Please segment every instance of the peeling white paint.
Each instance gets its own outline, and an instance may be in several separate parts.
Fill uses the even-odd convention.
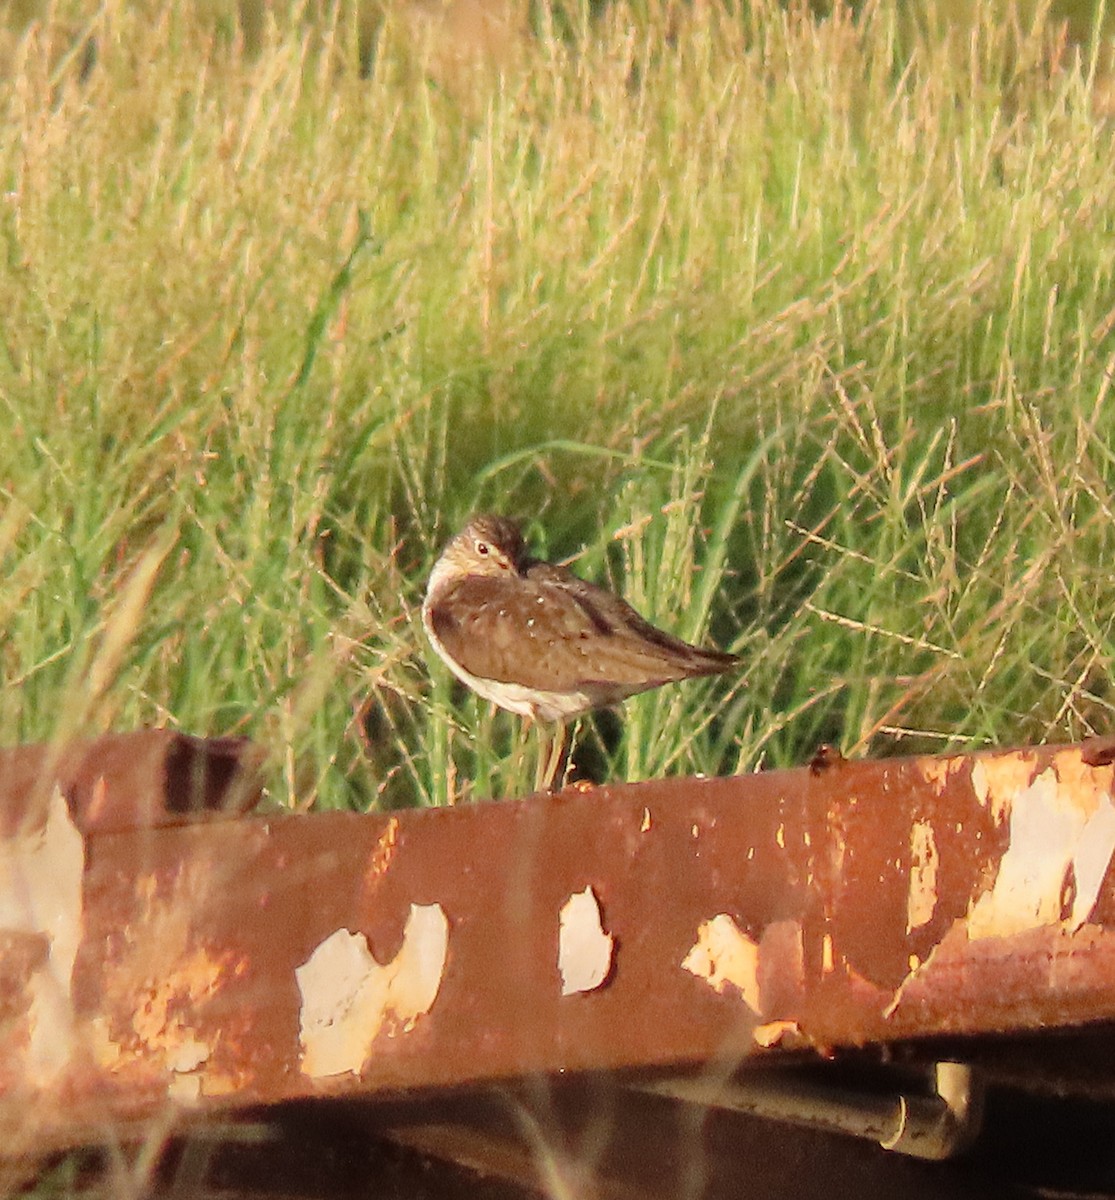
[[[800,1028],[797,1022],[791,1019],[780,1019],[757,1026],[753,1031],[752,1038],[755,1044],[762,1048],[770,1048],[777,1045],[786,1039],[791,1039],[800,1033]]]
[[[730,915],[722,913],[700,924],[696,941],[681,964],[684,969],[704,980],[720,994],[730,985],[736,988],[749,1008],[758,1015],[761,1011],[758,975],[759,945],[740,930]]]
[[[1014,797],[1025,792],[1034,781],[1035,759],[1033,752],[1020,751],[1000,754],[978,759],[972,768],[971,779],[972,787],[981,806],[988,808],[997,824],[1002,822],[1010,808]]]
[[[847,841],[845,832],[835,816],[830,810],[828,827],[831,833],[827,848],[830,855],[830,869],[834,878],[839,879],[843,877],[847,852]]]
[[[937,878],[939,858],[933,827],[929,821],[916,821],[911,827],[909,887],[907,898],[907,934],[924,925],[931,919],[937,903]]]
[[[208,1060],[212,1052],[209,1044],[192,1035],[186,1035],[166,1056],[166,1065],[172,1072],[184,1074],[194,1071]]]
[[[923,777],[934,789],[937,795],[942,795],[949,781],[949,776],[959,770],[966,760],[962,758],[955,758],[928,757],[920,759],[918,765]]]
[[[1115,850],[1115,810],[1110,791],[1062,783],[1052,768],[1043,771],[1030,785],[1017,793],[1009,804],[1009,845],[1001,860],[993,888],[975,901],[966,929],[971,939],[1010,935],[1044,925],[1060,924],[1069,870],[1075,881],[1075,897],[1064,925],[1072,932],[1085,922],[1094,905],[1103,878]]]
[[[590,885],[582,891],[571,895],[560,910],[558,964],[562,982],[562,995],[587,992],[600,987],[611,972],[614,950],[614,938],[602,928],[600,905]]]
[[[167,1094],[168,1098],[186,1106],[191,1106],[196,1104],[200,1101],[202,1093],[202,1081],[200,1075],[186,1074],[176,1074],[171,1079],[167,1088]]]
[[[1067,922],[1070,931],[1075,931],[1086,922],[1094,905],[1115,849],[1115,809],[1109,796],[1106,801],[1085,823],[1076,847],[1073,862],[1076,890],[1071,913]]]
[[[82,882],[84,867],[84,840],[71,819],[65,797],[56,785],[49,801],[45,823],[41,828],[21,831],[0,843],[0,931],[45,935],[50,944],[46,963],[32,975],[26,986],[31,998],[28,1016],[28,1046],[24,1064],[31,1079],[40,1086],[49,1084],[66,1066],[75,1044],[71,989],[72,973],[83,930]]]
[[[340,928],[323,941],[295,974],[301,994],[300,1029],[303,1074],[316,1078],[361,1071],[380,1032],[389,1021],[408,1032],[431,1008],[440,989],[448,948],[448,920],[439,904],[423,906],[412,905],[405,927],[402,944],[394,960],[383,966],[370,953],[366,937]]]

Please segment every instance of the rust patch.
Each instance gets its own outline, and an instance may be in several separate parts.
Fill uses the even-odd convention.
[[[51,791],[57,786],[65,797],[77,827],[84,832],[150,827],[239,814],[257,804],[262,794],[262,751],[242,738],[197,739],[166,728],[103,736],[62,745],[43,743],[0,750],[0,832],[10,836],[30,821],[42,821]]]
[[[905,1033],[924,1029],[929,1022],[942,1032],[1002,1031],[1022,1025],[1046,1029],[1073,1022],[1071,1015],[1076,1009],[1070,995],[1083,986],[1098,996],[1110,991],[1109,980],[1115,976],[1115,934],[1087,924],[1073,934],[1059,927],[1029,929],[1007,937],[970,940],[964,921],[956,921],[928,958],[900,986],[883,1016]]]
[[[228,866],[205,855],[179,863],[168,877],[149,870],[135,877],[136,911],[108,935],[99,1008],[89,1013],[83,1031],[94,1060],[109,1074],[163,1086],[178,1098],[194,1093],[194,1085],[177,1082],[177,1076],[190,1075],[209,1063],[222,1037],[231,1032],[231,1022],[217,1023],[221,994],[246,972],[245,961],[228,946],[212,948],[201,942],[197,929],[201,913],[218,903],[228,882]],[[196,1091],[205,1091],[206,1081],[198,1081]]]
[[[1098,736],[1085,740],[1080,747],[1081,758],[1084,764],[1093,767],[1103,767],[1115,764],[1115,737],[1109,736]]]
[[[23,1045],[26,1040],[25,1018],[31,1006],[30,983],[35,974],[46,967],[50,950],[50,938],[45,934],[4,930],[0,932],[0,1089],[11,1085],[4,1082],[5,1073],[3,1067],[13,1053],[15,1045]]]
[[[132,1030],[146,1052],[155,1054],[170,1072],[193,1072],[211,1056],[211,1044],[197,1035],[184,1014],[192,1014],[214,995],[225,969],[225,964],[212,958],[204,950],[196,949],[176,960],[172,974],[153,981],[144,1001],[133,1019]]]
[[[795,1015],[800,1009],[805,993],[804,944],[801,924],[793,918],[771,922],[763,931],[759,941],[759,954],[757,974],[760,1015],[766,1018],[781,1018]]]
[[[902,1004],[908,990],[913,988],[931,971],[933,963],[943,943],[950,935],[946,935],[945,939],[935,945],[924,959],[912,954],[909,963],[909,972],[896,989],[892,998],[883,1011],[883,1018],[889,1021]],[[963,932],[963,922],[958,920],[950,931],[951,935],[962,937],[967,940],[966,936]]]

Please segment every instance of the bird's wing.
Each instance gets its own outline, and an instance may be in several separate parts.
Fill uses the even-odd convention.
[[[688,663],[690,673],[704,666],[711,671],[728,669],[739,661],[735,655],[695,646],[651,624],[620,597],[573,574],[564,568],[550,563],[536,563],[529,568],[528,577],[546,587],[554,588],[573,598],[603,634],[623,636],[625,641],[638,640],[646,662],[664,660]]]
[[[429,609],[428,620],[450,657],[470,674],[480,678],[557,692],[576,690],[584,675],[577,657],[569,648],[591,642],[602,633],[578,605],[555,605],[543,585],[520,578],[474,577],[466,577],[448,588]]]
[[[610,703],[632,693],[690,675],[726,670],[736,661],[732,656],[695,648],[652,627],[619,598],[551,564],[538,563],[518,578],[468,577],[449,587],[427,614],[434,631],[451,657],[473,676],[555,692],[588,691],[599,704]]]

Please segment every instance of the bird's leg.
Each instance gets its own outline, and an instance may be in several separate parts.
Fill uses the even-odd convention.
[[[552,732],[539,721],[536,725],[537,731],[537,752],[534,788],[535,794],[547,790],[546,779],[549,760],[552,750]]]
[[[521,735],[516,748],[511,775],[511,779],[519,779],[529,759],[529,744],[535,740],[531,736],[532,727],[536,729],[538,738],[542,736],[542,729],[530,714],[524,714],[521,719]],[[539,769],[536,761],[536,776]]]
[[[543,754],[543,742],[540,742],[538,764],[538,772],[536,778],[536,790],[552,792],[559,789],[564,781],[564,772],[567,764],[570,741],[567,724],[559,722],[556,728],[544,735],[539,724],[540,734],[547,747]]]
[[[553,772],[550,785],[552,791],[561,791],[565,785],[567,773],[569,769],[571,753],[575,738],[575,729],[571,730],[566,723],[562,722],[555,736],[560,748],[553,766]]]

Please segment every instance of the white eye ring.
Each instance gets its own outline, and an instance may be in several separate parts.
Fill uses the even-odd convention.
[[[484,556],[488,556],[490,552],[490,547],[485,541],[479,541],[476,545],[476,550],[479,555]]]

